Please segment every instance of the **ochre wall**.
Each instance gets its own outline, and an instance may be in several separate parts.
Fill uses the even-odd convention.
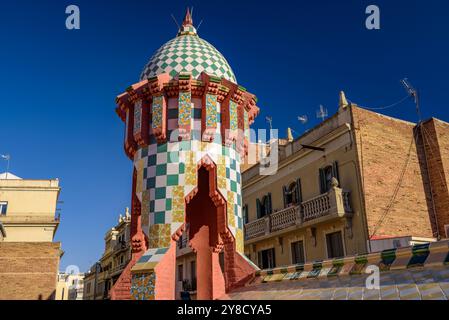
[[[433,237],[429,217],[429,212],[426,201],[426,196],[422,180],[421,172],[413,131],[415,124],[392,118],[352,106],[355,135],[364,188],[366,211],[369,232],[371,236],[377,224],[379,225],[376,235]],[[400,179],[401,172],[408,160],[403,178]],[[393,202],[392,200],[397,185],[400,186]],[[390,202],[392,202],[391,208],[387,212]],[[383,222],[379,223],[384,215]]]
[[[39,216],[52,218],[55,216],[57,200],[60,190],[58,180],[4,180],[0,182],[0,201],[8,201],[8,207],[7,214],[10,216]]]
[[[56,288],[60,257],[60,243],[43,242],[35,243],[5,242],[0,242],[0,300],[8,300],[12,299],[17,300],[45,300],[54,298]]]

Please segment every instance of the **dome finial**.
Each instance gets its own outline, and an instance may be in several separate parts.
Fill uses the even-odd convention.
[[[178,32],[177,36],[188,35],[190,35],[197,36],[197,32],[194,26],[193,27],[193,23],[191,11],[189,8],[187,8],[185,16],[181,26]]]
[[[190,11],[190,10],[188,7],[183,21],[182,26],[193,26],[193,22],[192,17]]]

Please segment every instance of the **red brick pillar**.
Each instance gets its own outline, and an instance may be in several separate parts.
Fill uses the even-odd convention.
[[[225,281],[219,262],[219,253],[209,246],[209,226],[203,225],[195,234],[193,239],[190,242],[190,244],[196,254],[197,268],[197,300],[206,300],[217,299],[225,294]]]

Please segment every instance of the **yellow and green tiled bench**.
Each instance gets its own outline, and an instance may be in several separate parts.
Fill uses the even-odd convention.
[[[382,272],[420,267],[444,266],[449,264],[449,241],[441,241],[432,243],[419,244],[409,247],[385,250],[381,252],[354,256],[323,261],[294,265],[270,269],[260,270],[255,273],[255,276],[262,278],[261,282],[288,281],[302,279],[328,278],[336,276],[340,277],[344,276],[359,275],[365,274],[366,268],[371,265],[377,265]]]
[[[253,280],[245,286],[232,291],[226,295],[223,299],[256,300],[295,299],[305,300],[428,300],[449,300],[449,241],[445,240],[428,244],[422,244],[409,247],[368,254],[315,262],[257,271]],[[378,266],[380,271],[379,288],[368,288],[365,281],[369,275],[366,273],[367,267],[372,265]]]

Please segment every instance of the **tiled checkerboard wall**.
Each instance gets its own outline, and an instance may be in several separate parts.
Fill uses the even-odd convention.
[[[240,157],[234,145],[228,147],[221,144],[220,129],[220,104],[217,102],[217,122],[215,138],[213,142],[201,142],[201,99],[193,98],[192,102],[193,106],[191,119],[192,123],[191,140],[178,141],[177,131],[179,123],[178,118],[178,99],[170,98],[167,105],[167,120],[168,142],[157,144],[153,136],[150,136],[151,142],[148,147],[141,148],[135,153],[134,164],[137,171],[137,179],[136,194],[142,204],[142,229],[148,235],[150,248],[163,248],[169,245],[171,236],[184,222],[185,205],[184,199],[197,185],[197,165],[204,156],[208,156],[217,166],[217,185],[220,192],[227,203],[228,228],[235,238],[237,252],[243,253],[243,230],[241,184]]]

